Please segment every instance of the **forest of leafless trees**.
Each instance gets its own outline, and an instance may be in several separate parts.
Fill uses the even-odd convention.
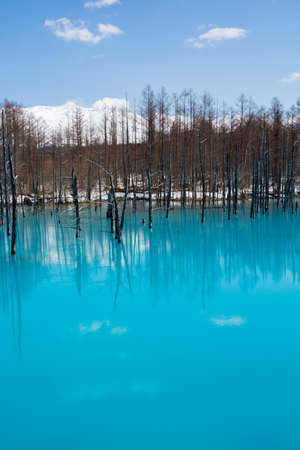
[[[76,208],[77,235],[80,231],[79,202],[108,200],[108,218],[115,214],[118,239],[122,231],[127,198],[131,198],[135,209],[138,198],[149,200],[149,227],[152,227],[152,199],[164,207],[168,216],[171,202],[175,199],[183,206],[200,204],[203,222],[206,207],[218,205],[223,207],[229,217],[236,213],[238,202],[247,199],[251,200],[251,218],[258,211],[267,211],[270,199],[293,211],[297,206],[297,178],[300,168],[297,159],[298,140],[300,131],[300,100],[286,112],[278,99],[274,98],[269,108],[257,107],[251,98],[241,95],[233,108],[218,104],[209,94],[197,95],[189,90],[171,97],[163,88],[157,95],[148,86],[142,94],[140,104],[130,108],[127,103],[118,111],[114,108],[105,110],[102,123],[87,123],[80,109],[76,109],[65,127],[58,126],[56,130],[49,129],[16,103],[5,100],[2,105],[3,110],[1,127],[2,145],[0,168],[0,223],[4,224],[5,210],[14,202],[36,205],[51,204],[57,208],[71,198]],[[123,210],[118,212],[117,195],[124,195]]]
[[[54,196],[57,201],[63,201],[65,192],[70,190],[72,168],[77,176],[79,190],[86,193],[86,200],[90,200],[92,191],[106,190],[109,185],[108,172],[113,174],[116,190],[124,189],[126,174],[130,180],[130,189],[143,193],[147,191],[147,168],[151,172],[153,192],[159,197],[167,197],[168,182],[171,175],[173,192],[180,192],[182,204],[190,196],[196,200],[196,194],[202,191],[204,182],[206,192],[221,192],[224,184],[224,177],[228,181],[228,162],[234,178],[237,174],[239,191],[252,187],[253,158],[258,164],[260,172],[268,167],[271,192],[284,188],[283,180],[289,175],[291,155],[300,131],[300,101],[288,111],[284,111],[278,99],[273,99],[270,109],[256,107],[252,100],[242,95],[234,108],[220,107],[208,93],[198,97],[192,92],[185,91],[179,96],[169,96],[164,89],[156,96],[149,86],[144,92],[140,108],[135,107],[134,120],[128,121],[128,110],[125,106],[121,111],[107,110],[102,123],[96,124],[85,123],[80,109],[76,110],[69,124],[65,129],[49,130],[22,109],[18,104],[8,101],[4,102],[7,141],[11,146],[17,180],[17,194],[35,195],[41,203]],[[1,175],[3,179],[3,155],[2,151]]]

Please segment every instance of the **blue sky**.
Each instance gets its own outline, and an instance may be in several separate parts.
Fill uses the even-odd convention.
[[[7,98],[20,102],[25,106],[62,104],[69,100],[76,100],[88,106],[101,97],[123,97],[126,93],[130,99],[139,99],[142,90],[148,83],[157,91],[164,85],[169,92],[179,92],[185,88],[191,88],[197,92],[207,90],[220,101],[234,104],[241,93],[252,96],[257,103],[268,105],[273,96],[278,96],[284,105],[291,106],[300,95],[300,0],[255,0],[251,1],[231,0],[172,0],[121,0],[105,6],[98,0],[98,7],[85,7],[85,0],[11,0],[2,3],[0,36],[2,44],[2,61],[0,75],[0,99]],[[115,0],[103,0],[110,4]]]

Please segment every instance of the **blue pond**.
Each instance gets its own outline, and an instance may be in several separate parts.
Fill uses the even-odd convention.
[[[0,230],[0,450],[295,450],[300,448],[300,361],[299,354],[300,332],[300,215],[287,215],[273,207],[268,214],[251,221],[247,207],[228,223],[221,210],[208,210],[205,224],[201,224],[199,210],[172,211],[168,222],[160,211],[154,213],[154,227],[152,231],[142,224],[143,210],[127,216],[122,245],[118,245],[109,232],[104,213],[87,208],[83,213],[83,230],[77,242],[71,223],[72,211],[64,209],[61,225],[49,211],[40,214],[27,211],[27,218],[19,220],[18,252],[15,258],[10,258],[5,230]]]

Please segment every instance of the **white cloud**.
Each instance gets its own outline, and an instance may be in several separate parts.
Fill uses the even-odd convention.
[[[245,36],[247,32],[246,30],[238,28],[212,28],[212,29],[205,33],[200,35],[198,39],[203,40],[210,42],[215,41],[227,40],[238,39]]]
[[[202,48],[208,45],[213,46],[217,42],[227,40],[234,40],[242,38],[246,36],[247,30],[240,28],[233,28],[227,27],[223,28],[215,27],[206,32],[199,35],[195,38],[187,39],[186,42],[192,44],[196,48]]]
[[[79,21],[78,24],[74,24],[67,18],[62,18],[57,20],[45,20],[44,26],[52,30],[55,36],[70,41],[72,40],[87,43],[97,44],[101,41],[110,37],[123,34],[123,31],[119,27],[109,24],[98,24],[97,28],[97,32],[93,32],[86,28],[83,21]]]
[[[123,32],[119,27],[109,24],[99,24],[98,27],[100,34],[102,37],[102,39],[104,39],[114,35],[119,35],[123,34]]]
[[[128,328],[126,327],[116,327],[111,330],[111,334],[114,335],[122,335],[128,332]]]
[[[300,73],[294,72],[292,73],[286,77],[281,79],[280,82],[283,83],[292,83],[298,81],[300,81]]]
[[[85,7],[88,8],[101,8],[111,6],[115,4],[119,4],[120,2],[120,0],[102,0],[100,1],[89,1],[84,4]]]
[[[228,326],[232,327],[233,326],[239,326],[243,325],[246,321],[243,317],[239,316],[235,316],[229,317],[223,316],[219,318],[211,318],[210,321],[214,323],[216,325],[220,327]]]
[[[104,326],[110,327],[110,322],[108,321],[103,321],[101,322],[94,322],[90,325],[88,326],[81,324],[79,327],[79,331],[81,334],[85,334],[96,333]]]

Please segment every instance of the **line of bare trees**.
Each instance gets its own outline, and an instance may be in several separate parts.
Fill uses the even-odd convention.
[[[270,199],[275,199],[278,206],[294,211],[297,206],[297,183],[300,167],[297,159],[298,141],[300,130],[300,100],[289,111],[284,110],[278,99],[274,98],[269,108],[258,108],[252,100],[242,95],[233,109],[219,104],[207,93],[199,96],[189,90],[170,97],[163,88],[157,95],[148,87],[144,90],[139,107],[130,108],[126,102],[119,110],[107,108],[100,123],[89,122],[78,107],[64,126],[58,126],[56,130],[50,129],[29,114],[18,104],[7,101],[2,104],[3,112],[1,128],[2,150],[0,157],[0,225],[5,223],[9,235],[11,222],[13,234],[16,227],[16,201],[22,204],[44,205],[50,202],[54,209],[72,197],[76,212],[76,234],[80,233],[79,201],[108,201],[107,215],[117,238],[120,242],[123,227],[127,199],[130,194],[134,211],[139,198],[148,200],[148,225],[152,228],[152,200],[164,208],[168,217],[172,200],[179,200],[183,209],[190,205],[201,204],[201,218],[204,223],[206,207],[221,206],[229,218],[237,213],[238,201],[248,199],[252,202],[250,215],[253,219],[259,211],[264,213],[268,211]],[[119,196],[122,192],[122,211],[119,211]],[[10,222],[10,204],[12,204],[12,221]]]

